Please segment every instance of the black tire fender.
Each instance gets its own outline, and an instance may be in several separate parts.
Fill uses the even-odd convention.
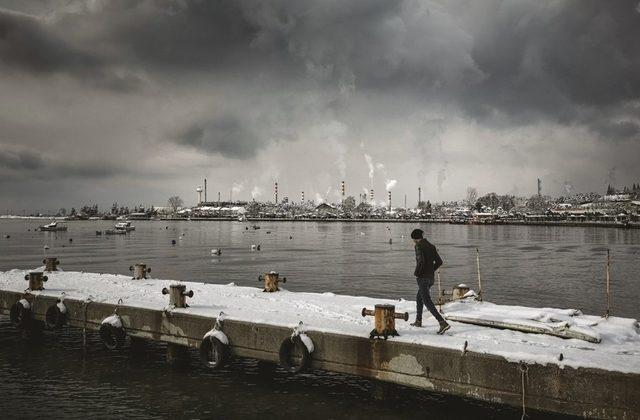
[[[207,336],[202,341],[200,347],[200,355],[201,359],[206,366],[211,369],[218,369],[224,366],[227,362],[229,358],[229,350],[227,345],[214,336]]]
[[[279,357],[280,365],[287,371],[291,373],[297,373],[305,371],[309,367],[311,360],[311,354],[300,337],[301,336],[286,337],[281,344],[279,352]],[[295,365],[292,360],[291,356],[294,348],[295,348],[303,355],[299,365]]]
[[[28,329],[31,323],[32,319],[32,315],[30,307],[27,307],[21,302],[25,299],[21,299],[13,304],[10,310],[10,320],[13,325],[18,328],[23,329]]]
[[[67,320],[67,315],[60,309],[58,302],[48,308],[45,314],[45,324],[47,328],[52,329],[60,329],[66,324]]]
[[[101,324],[99,332],[101,340],[104,346],[109,350],[117,350],[121,349],[124,345],[126,337],[126,330],[122,327],[117,327],[108,323]]]

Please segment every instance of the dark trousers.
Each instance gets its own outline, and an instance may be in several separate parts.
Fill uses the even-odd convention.
[[[433,279],[421,278],[417,278],[418,290],[416,298],[417,309],[416,314],[416,321],[422,321],[423,305],[426,306],[429,311],[440,324],[445,322],[432,301],[429,291],[430,288],[433,284]]]

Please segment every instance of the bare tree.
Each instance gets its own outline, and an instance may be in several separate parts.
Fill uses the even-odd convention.
[[[476,202],[478,198],[478,196],[477,189],[473,187],[468,187],[467,190],[467,196],[466,201],[469,206],[473,206]]]
[[[173,196],[168,199],[168,204],[171,208],[174,213],[183,205],[183,200],[178,196]]]

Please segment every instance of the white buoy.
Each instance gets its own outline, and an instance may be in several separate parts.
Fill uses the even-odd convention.
[[[256,249],[256,245],[252,244],[251,247],[251,251],[255,251]]]
[[[220,249],[212,249],[211,252],[212,255],[221,255],[221,253],[222,253]]]
[[[365,236],[365,232],[360,232],[361,237],[362,236]]]

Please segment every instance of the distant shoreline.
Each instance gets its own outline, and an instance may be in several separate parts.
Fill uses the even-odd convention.
[[[633,223],[599,222],[595,221],[585,222],[563,221],[504,221],[477,223],[465,223],[455,222],[448,219],[356,219],[335,218],[325,219],[301,218],[256,218],[248,217],[245,222],[307,222],[330,223],[340,222],[343,223],[382,223],[447,224],[478,226],[542,226],[565,227],[599,227],[625,229],[640,229],[640,223]],[[188,219],[182,218],[138,219],[130,219],[136,221],[149,221],[153,222],[172,221],[238,221],[237,218],[225,217],[212,217],[210,218],[192,218]],[[102,220],[65,220],[65,218],[52,216],[30,216],[0,215],[0,220],[63,220],[67,222],[86,221],[104,221]]]

